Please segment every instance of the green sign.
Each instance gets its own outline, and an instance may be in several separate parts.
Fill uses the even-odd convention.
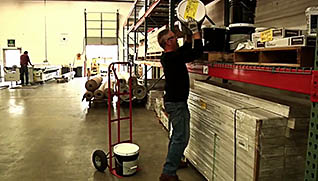
[[[8,39],[8,47],[15,47],[15,40],[13,39]]]

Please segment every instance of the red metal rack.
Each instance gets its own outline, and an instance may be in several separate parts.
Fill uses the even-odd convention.
[[[216,64],[189,64],[187,65],[189,72],[194,73],[211,76],[224,79],[238,81],[258,85],[274,88],[296,92],[310,95],[311,91],[313,76],[315,71],[311,69],[293,68],[287,68],[263,66],[253,66],[245,65],[227,64],[218,63]]]

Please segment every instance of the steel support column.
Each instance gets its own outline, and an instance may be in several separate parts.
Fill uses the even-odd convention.
[[[145,35],[144,39],[145,55],[145,61],[147,61],[147,49],[148,45],[147,41],[148,35],[148,19],[146,16],[144,23],[144,31]],[[144,85],[146,88],[147,90],[147,65],[144,65],[144,70],[145,74],[144,79]],[[145,0],[145,12],[147,12],[148,8],[148,0]]]
[[[175,8],[175,1],[171,0],[169,0],[169,27],[171,31],[174,31],[174,24],[175,20],[174,22]]]
[[[138,74],[137,73],[137,69],[134,61],[138,58],[136,57],[137,55],[137,31],[134,31],[134,56],[132,62],[133,68],[134,66],[134,75]],[[134,6],[134,26],[137,22],[137,2]]]
[[[227,26],[225,27],[229,26],[229,16],[230,18],[229,14],[230,16],[230,11],[229,0],[224,0],[224,26]]]
[[[123,34],[122,38],[123,38],[122,43],[122,47],[123,55],[122,54],[123,57],[124,62],[126,60],[125,57],[125,49],[126,45],[125,42],[126,44],[125,39],[125,27],[123,27]]]
[[[316,38],[315,60],[314,65],[314,70],[315,70],[312,75],[311,90],[311,101],[312,101],[310,121],[309,127],[308,140],[307,148],[306,163],[305,177],[304,180],[307,181],[317,181],[318,179],[318,70],[318,38]],[[318,25],[318,20],[317,23]]]
[[[126,58],[128,62],[129,59],[129,32],[130,34],[129,29],[129,19],[127,19],[127,33],[126,37],[127,35],[127,40],[126,49],[127,57]]]
[[[119,53],[120,55],[119,50],[119,40],[118,42],[119,38],[119,11],[117,8],[116,17],[116,37],[117,51],[117,58],[119,61]],[[124,61],[123,59],[122,61]]]
[[[87,61],[86,51],[87,41],[87,13],[85,8],[84,13],[84,20],[85,24],[84,22],[85,26],[84,24],[85,32],[84,30],[85,34],[85,46],[84,44],[85,53],[84,68],[84,76],[85,78],[87,74],[86,70],[87,72],[87,63],[86,65]]]

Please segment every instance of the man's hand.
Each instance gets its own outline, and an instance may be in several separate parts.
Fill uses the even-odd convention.
[[[191,31],[194,35],[196,33],[199,32],[198,23],[196,22],[197,21],[191,18],[189,18],[188,21],[188,26],[187,26]]]

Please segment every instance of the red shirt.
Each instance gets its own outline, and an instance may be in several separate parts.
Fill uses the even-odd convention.
[[[29,62],[31,66],[31,63],[28,55],[26,54],[24,54],[20,56],[20,65],[23,66],[27,66],[28,64]]]

